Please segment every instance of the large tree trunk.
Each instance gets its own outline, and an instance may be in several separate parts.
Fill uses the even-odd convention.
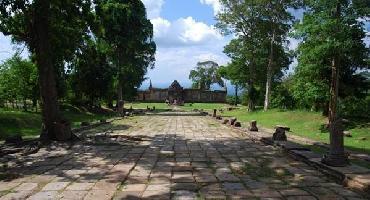
[[[339,85],[339,75],[340,61],[339,63],[340,57],[337,55],[335,55],[332,60],[332,70],[330,90],[329,113],[330,142],[330,147],[329,154],[325,155],[322,161],[326,164],[339,167],[341,166],[345,166],[349,164],[348,158],[344,151],[344,146],[343,129],[341,120],[337,116],[337,105]],[[339,23],[341,15],[341,7],[340,3],[337,3],[335,16],[338,23]]]
[[[334,166],[345,166],[349,163],[346,154],[345,156],[344,147],[343,128],[340,120],[337,116],[337,102],[338,96],[339,74],[339,67],[338,58],[333,58],[332,63],[332,70],[330,90],[329,113],[329,118],[330,140],[330,147],[329,154],[327,154],[323,160],[323,162],[329,165]]]
[[[255,66],[254,65],[254,61],[252,57],[251,61],[248,66],[249,66],[249,74],[250,74],[248,86],[248,112],[253,112],[255,109],[255,90],[254,86],[256,74]],[[254,57],[254,52],[252,52],[252,53]]]
[[[329,114],[329,118],[330,140],[330,147],[329,154],[324,157],[323,162],[329,165],[336,166],[345,166],[349,163],[346,154],[345,156],[344,147],[343,128],[340,120],[337,116],[337,108],[338,90],[339,78],[338,59],[334,58],[332,61],[332,70],[330,90]]]
[[[273,31],[272,40],[271,38],[270,47],[270,52],[268,64],[267,69],[267,75],[266,86],[266,90],[264,104],[264,111],[266,111],[269,109],[271,94],[271,87],[273,72],[274,47],[275,37],[275,31]]]
[[[57,98],[57,90],[53,63],[52,62],[52,57],[50,54],[51,51],[49,31],[49,16],[50,0],[35,0],[34,28],[35,34],[34,46],[36,58],[36,62],[38,67],[39,79],[40,91],[41,97],[42,113],[43,129],[41,134],[41,138],[47,140],[52,140],[57,139],[57,134],[65,131],[63,130],[57,130],[56,127],[61,128],[63,127],[56,125],[60,123],[59,112]]]

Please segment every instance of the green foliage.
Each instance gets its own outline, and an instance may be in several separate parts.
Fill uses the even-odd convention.
[[[202,90],[209,90],[211,85],[211,84],[216,83],[222,87],[224,87],[224,82],[221,77],[221,75],[218,71],[219,67],[217,63],[213,61],[206,61],[204,62],[199,62],[197,63],[197,67],[193,70],[191,70],[189,75],[189,79],[191,79],[193,83],[192,86],[194,88],[198,88]]]
[[[96,32],[97,36],[102,39],[108,44],[111,51],[110,58],[115,67],[114,71],[117,79],[117,88],[120,84],[124,91],[129,91],[141,85],[148,68],[152,68],[154,66],[156,46],[153,40],[153,26],[147,17],[145,8],[143,4],[140,0],[130,0],[126,1],[116,0],[97,0],[95,6],[97,21],[99,28]]]
[[[334,59],[338,60],[339,76],[339,97],[344,98],[348,96],[360,96],[364,97],[363,93],[366,86],[363,78],[355,73],[360,69],[364,69],[369,68],[369,64],[365,61],[369,59],[369,50],[365,45],[363,41],[365,34],[363,27],[363,20],[370,14],[362,11],[369,9],[369,5],[364,3],[364,0],[352,1],[330,1],[320,0],[318,1],[306,1],[307,11],[304,15],[303,21],[295,24],[295,36],[303,40],[298,49],[298,64],[294,78],[293,95],[297,100],[299,105],[303,107],[316,107],[316,105],[325,105],[329,100],[329,86],[331,82],[331,71],[332,63]]]
[[[287,8],[295,7],[296,1],[267,1],[263,0],[255,1],[250,0],[244,1],[221,0],[220,2],[224,9],[217,16],[217,25],[215,26],[225,34],[233,33],[238,36],[230,42],[224,49],[224,53],[231,58],[231,63],[226,67],[224,75],[235,84],[236,82],[247,89],[251,94],[248,94],[249,100],[248,110],[252,110],[257,102],[257,98],[251,99],[256,95],[252,94],[257,87],[264,88],[267,86],[267,91],[270,91],[271,83],[277,81],[282,75],[282,70],[287,69],[291,61],[290,54],[286,47],[286,37],[291,25],[293,18]],[[270,93],[266,93],[266,98],[269,102]]]
[[[352,96],[348,96],[340,101],[339,106],[339,112],[341,116],[346,117],[362,117],[369,120],[370,119],[369,115],[370,111],[370,96],[369,96],[366,98],[359,98]]]
[[[72,71],[70,76],[71,80],[71,86],[76,98],[83,99],[83,97],[86,97],[90,106],[100,105],[100,100],[108,95],[109,90],[112,86],[113,78],[114,73],[113,68],[109,63],[108,58],[108,53],[106,49],[106,44],[101,41],[94,41],[90,39],[86,39],[86,44],[81,47],[81,52],[77,54],[72,67]]]
[[[241,102],[241,97],[238,96],[237,98],[234,94],[233,96],[227,96],[226,99],[226,103],[231,105],[235,105],[235,103],[240,104],[241,104],[242,100]]]
[[[272,95],[272,107],[276,108],[287,109],[291,109],[295,108],[295,100],[288,88],[283,84],[278,84],[274,89]]]
[[[3,102],[7,101],[12,102],[19,100],[23,101],[24,109],[27,110],[26,103],[26,99],[39,99],[38,86],[38,76],[36,67],[31,61],[22,59],[17,53],[13,57],[7,60],[2,64],[0,66],[0,98]]]

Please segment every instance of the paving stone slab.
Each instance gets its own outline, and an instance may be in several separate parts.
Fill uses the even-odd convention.
[[[50,183],[49,183],[42,188],[42,191],[58,191],[64,189],[68,184],[69,186],[70,182],[52,182]]]
[[[19,186],[13,189],[16,191],[31,191],[37,189],[37,188],[39,184],[37,183],[23,183],[19,185]]]
[[[74,199],[202,199],[337,199],[366,199],[359,193],[347,189],[340,185],[336,184],[314,168],[300,161],[294,160],[282,153],[279,147],[269,146],[247,137],[237,129],[231,129],[225,126],[214,123],[213,119],[197,116],[139,116],[133,120],[124,119],[117,122],[116,126],[109,131],[111,135],[118,136],[104,141],[100,129],[89,130],[89,142],[80,141],[70,148],[56,145],[53,151],[41,148],[39,152],[18,160],[20,163],[24,162],[26,167],[12,169],[11,173],[25,175],[8,182],[0,182],[1,200],[12,196],[22,200],[33,194],[33,198]],[[368,182],[367,171],[360,167],[343,168],[342,172],[349,173],[347,183],[348,185]],[[243,170],[246,165],[271,169],[266,174]],[[289,142],[282,145],[291,151],[298,148]],[[305,152],[305,156],[312,159],[319,159],[309,153]],[[94,133],[97,133],[97,141],[102,143],[94,143]],[[9,166],[17,163],[13,161],[8,162]],[[15,188],[24,188],[16,192]]]
[[[53,200],[57,198],[58,194],[58,192],[56,191],[42,191],[40,192],[39,192],[29,197],[27,200]]]
[[[58,199],[63,200],[80,200],[84,199],[84,198],[88,192],[89,191],[76,191],[66,190],[64,191],[58,195]]]
[[[80,190],[84,191],[89,190],[94,186],[94,183],[80,183],[77,182],[73,183],[66,188],[66,190]]]

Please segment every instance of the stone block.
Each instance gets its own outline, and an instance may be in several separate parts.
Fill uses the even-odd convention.
[[[237,120],[237,118],[231,118],[230,121],[230,125],[234,125],[234,124]]]
[[[222,123],[223,124],[228,124],[229,122],[229,120],[228,119],[224,119]]]
[[[284,128],[278,127],[273,134],[273,140],[276,141],[287,141],[287,137],[285,133],[286,129]]]
[[[256,120],[252,120],[250,123],[248,130],[251,131],[256,131],[257,132],[258,131],[257,122]]]
[[[241,123],[239,122],[235,122],[234,125],[236,127],[241,127]]]

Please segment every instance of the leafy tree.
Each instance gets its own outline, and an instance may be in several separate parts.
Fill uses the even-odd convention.
[[[337,115],[337,103],[340,79],[344,77],[346,72],[352,74],[359,68],[368,68],[366,61],[369,57],[369,52],[362,40],[365,36],[363,28],[363,23],[361,19],[368,19],[370,14],[368,1],[364,0],[349,1],[345,0],[328,1],[324,0],[306,0],[307,10],[304,15],[303,21],[296,25],[296,35],[300,37],[303,41],[299,47],[298,59],[299,63],[297,70],[299,75],[303,75],[308,84],[312,84],[317,88],[321,87],[329,89],[326,93],[329,99],[329,115],[330,137],[330,152],[323,161],[328,164],[336,166],[341,166],[346,165],[348,161],[344,153],[343,140],[343,133],[340,129],[340,122]],[[317,79],[324,77],[322,82]],[[304,85],[304,79],[299,83]],[[311,81],[306,77],[311,77],[313,81]]]
[[[73,66],[71,76],[71,85],[73,90],[78,97],[81,98],[81,94],[85,95],[89,101],[89,105],[92,106],[100,105],[100,100],[105,97],[106,97],[110,87],[113,80],[113,73],[112,65],[109,64],[108,56],[108,52],[107,45],[102,41],[95,41],[89,38],[88,38],[85,45],[81,47],[80,52],[76,56]]]
[[[284,56],[287,60],[288,54],[284,54],[284,44],[286,44],[286,40],[287,34],[290,29],[293,18],[294,19],[290,12],[286,9],[295,6],[296,2],[293,0],[280,0],[276,1],[266,0],[262,0],[261,3],[266,5],[265,10],[261,11],[262,15],[263,21],[265,25],[261,27],[261,31],[266,33],[266,38],[270,38],[269,51],[269,59],[267,67],[266,90],[264,105],[264,111],[268,110],[270,104],[270,100],[272,83],[274,68],[278,67],[280,68],[288,66],[278,66],[276,60]],[[282,51],[278,54],[277,51]]]
[[[0,84],[1,98],[5,100],[10,101],[21,100],[23,103],[23,109],[27,112],[27,100],[31,99],[31,100],[35,101],[39,98],[37,90],[38,90],[38,83],[37,70],[35,65],[31,61],[23,59],[16,53],[14,56],[3,63],[0,67]]]
[[[242,71],[247,71],[249,75],[247,75],[248,79],[246,83],[248,86],[248,110],[253,111],[255,107],[255,103],[254,101],[253,94],[255,90],[255,81],[257,80],[255,71],[257,70],[256,63],[256,52],[259,48],[258,47],[261,34],[257,31],[257,27],[261,24],[261,20],[258,16],[257,8],[262,5],[257,4],[253,1],[243,1],[223,0],[219,0],[222,5],[223,9],[216,17],[218,22],[216,26],[223,34],[228,35],[233,33],[238,36],[238,40],[234,40],[230,45],[230,48],[237,50],[236,47],[241,47],[240,51],[229,51],[230,53],[229,57],[233,57],[232,52],[235,52],[235,56],[243,60],[245,64],[246,69]]]
[[[189,77],[192,81],[193,82],[192,87],[194,88],[198,88],[202,90],[209,90],[211,85],[214,83],[216,83],[222,87],[224,87],[224,82],[221,77],[221,76],[218,72],[219,67],[217,63],[213,61],[206,61],[202,62],[198,62],[196,68],[190,72]]]
[[[99,37],[103,38],[109,45],[112,50],[112,60],[116,68],[117,86],[118,112],[122,114],[123,112],[123,92],[124,84],[133,86],[141,82],[148,67],[153,67],[154,59],[154,55],[156,48],[153,38],[153,27],[151,23],[147,18],[145,8],[143,4],[140,0],[97,0],[95,10],[101,29]],[[134,81],[127,83],[124,81]]]
[[[256,88],[256,81],[260,80],[258,72],[264,71],[266,83],[265,110],[269,106],[272,82],[276,75],[280,73],[282,68],[286,68],[289,63],[286,62],[289,58],[284,47],[286,35],[289,29],[292,18],[286,8],[295,6],[295,1],[287,1],[251,0],[242,1],[222,0],[219,2],[223,5],[223,10],[217,17],[218,22],[216,26],[225,34],[234,33],[238,38],[232,41],[225,50],[229,57],[236,59],[243,59],[236,62],[243,63],[245,75],[248,79],[247,83],[249,96],[248,110],[253,112],[256,98],[253,98]],[[283,59],[285,63],[280,63]],[[263,70],[259,68],[265,68]]]
[[[5,35],[11,35],[14,42],[24,43],[34,56],[38,71],[42,106],[43,128],[41,137],[44,139],[56,139],[58,135],[68,131],[69,126],[60,126],[62,120],[59,113],[57,89],[56,84],[56,73],[59,67],[64,67],[63,62],[71,58],[75,50],[82,40],[82,36],[88,33],[87,24],[91,8],[90,1],[76,0],[63,1],[51,0],[53,1],[45,0],[23,1],[13,0],[0,1],[0,31]]]

